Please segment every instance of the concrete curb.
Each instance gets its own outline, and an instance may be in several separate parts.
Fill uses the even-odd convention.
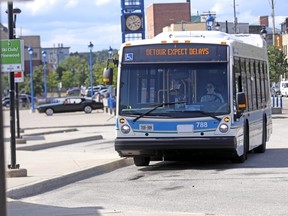
[[[27,185],[22,187],[14,188],[8,190],[6,194],[8,198],[15,199],[19,199],[37,195],[65,186],[69,184],[89,178],[102,174],[110,172],[123,167],[128,166],[133,164],[133,160],[129,158],[123,158],[125,159],[114,160],[116,161],[109,162],[105,164],[84,169],[74,172],[66,174],[49,179]]]
[[[56,142],[45,143],[41,144],[37,144],[26,146],[20,146],[15,149],[19,150],[34,151],[36,151],[41,150],[49,148],[57,147],[60,146],[73,144],[81,142],[85,142],[98,140],[103,139],[103,136],[101,135],[96,135],[94,136],[90,136],[78,138],[66,140],[64,140]]]
[[[53,126],[48,126],[34,127],[30,127],[20,128],[23,129],[24,131],[27,130],[44,129],[48,129],[63,128],[74,128],[91,127],[96,127],[111,126],[115,126],[115,123],[110,123],[112,124],[95,124],[79,125],[69,125]],[[5,127],[9,127],[11,126],[7,126]]]
[[[79,130],[76,128],[70,128],[68,129],[62,129],[50,131],[45,131],[36,133],[32,133],[24,134],[23,133],[22,138],[34,136],[45,135],[60,133],[75,132]]]

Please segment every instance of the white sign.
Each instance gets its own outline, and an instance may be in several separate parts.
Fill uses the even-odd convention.
[[[15,83],[24,82],[24,78],[23,71],[18,71],[20,72],[14,72],[14,81]]]

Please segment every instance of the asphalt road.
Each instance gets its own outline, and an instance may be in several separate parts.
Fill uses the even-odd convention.
[[[169,212],[176,216],[182,213],[192,213],[196,215],[276,215],[287,215],[288,209],[287,203],[288,195],[288,156],[287,109],[283,109],[284,115],[273,115],[273,134],[267,145],[267,151],[263,154],[249,153],[247,161],[243,164],[234,164],[224,160],[199,159],[191,162],[154,162],[151,166],[144,168],[131,166],[116,170],[112,172],[84,180],[47,193],[27,198],[14,202],[9,202],[8,207],[9,216],[30,216],[87,215],[122,215],[128,212],[138,212],[134,215],[152,214],[157,215],[168,215]],[[93,151],[93,142],[74,145],[72,149],[67,146],[60,149],[64,151],[68,150],[75,151],[82,149]],[[113,145],[108,139],[106,143],[102,143],[104,148],[109,148]],[[283,98],[284,108],[288,103],[288,98]]]

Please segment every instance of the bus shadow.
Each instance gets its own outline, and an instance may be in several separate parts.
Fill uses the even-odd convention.
[[[220,171],[222,170],[248,168],[288,168],[288,149],[284,148],[278,148],[273,149],[267,149],[265,153],[261,154],[257,154],[252,152],[248,154],[248,159],[243,163],[233,163],[229,160],[225,158],[217,157],[196,157],[192,159],[188,160],[174,161],[152,162],[150,166],[143,168],[138,169],[144,171],[153,171],[157,170],[161,171],[170,170],[168,171],[175,170],[188,170],[192,169],[203,170],[211,170],[211,169]]]
[[[7,203],[7,207],[8,215],[35,215],[48,216],[55,215],[53,216],[68,215],[73,215],[98,216],[102,215],[101,210],[103,210],[103,207],[99,206],[91,207],[64,207],[48,205],[38,204],[20,201],[8,201]]]

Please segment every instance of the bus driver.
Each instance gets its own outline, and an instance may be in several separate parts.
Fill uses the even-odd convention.
[[[207,94],[205,94],[205,95],[201,97],[201,102],[219,102],[223,103],[224,101],[224,100],[221,94],[215,92],[215,88],[214,84],[210,82],[211,83],[207,83],[206,90],[207,88]]]

